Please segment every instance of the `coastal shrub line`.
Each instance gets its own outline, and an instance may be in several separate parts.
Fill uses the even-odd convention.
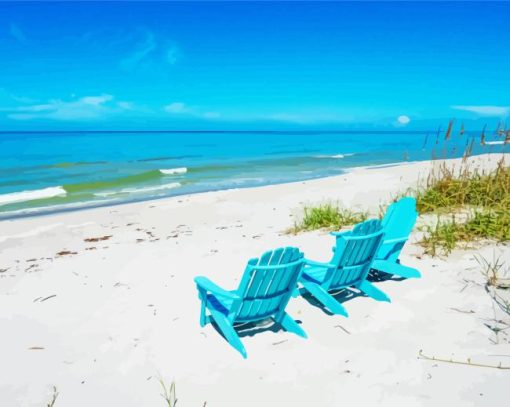
[[[423,227],[424,235],[420,243],[428,254],[434,256],[451,253],[454,249],[481,239],[488,239],[498,242],[510,242],[510,167],[506,166],[502,158],[494,171],[483,171],[476,167],[469,167],[467,161],[456,169],[443,163],[437,170],[431,172],[424,185],[408,190],[405,195],[416,197],[418,213],[423,214],[437,214],[437,219],[434,224]],[[300,232],[320,229],[337,230],[362,222],[368,218],[368,211],[355,211],[330,203],[314,206],[304,206],[303,215],[287,232],[295,234]]]
[[[444,162],[437,171],[432,171],[427,180],[425,188],[416,189],[415,193],[417,200],[417,208],[420,214],[432,212],[457,209],[464,206],[470,206],[486,208],[510,208],[510,167],[505,167],[505,160],[501,158],[495,171],[485,173],[477,168],[471,168],[466,163],[457,173],[453,167],[448,167]]]
[[[435,225],[425,227],[425,234],[421,242],[427,254],[435,256],[441,253],[447,254],[460,245],[482,239],[488,239],[499,242],[510,241],[510,167],[506,167],[503,159],[498,162],[496,170],[489,172],[481,172],[476,168],[469,168],[467,164],[457,173],[443,165],[438,172],[431,172],[425,188],[416,190],[417,206],[419,213],[437,213],[437,220]],[[460,211],[464,211],[464,216],[459,216]]]

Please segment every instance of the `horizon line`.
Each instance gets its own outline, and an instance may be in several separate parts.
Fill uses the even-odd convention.
[[[59,134],[72,133],[265,133],[269,134],[279,133],[283,134],[288,133],[300,133],[304,134],[311,133],[379,133],[383,134],[400,133],[411,133],[420,134],[440,131],[442,129],[428,130],[405,130],[401,129],[387,130],[381,130],[367,129],[363,130],[357,129],[347,130],[349,129],[333,130],[322,130],[319,129],[315,130],[0,130],[0,134],[30,134],[53,133]]]

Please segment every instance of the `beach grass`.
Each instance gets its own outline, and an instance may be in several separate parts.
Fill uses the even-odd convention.
[[[355,211],[341,207],[332,203],[327,203],[316,206],[305,206],[303,209],[303,217],[297,222],[286,232],[295,234],[302,231],[308,231],[320,229],[334,230],[338,230],[344,227],[353,225],[368,219],[368,213],[363,211]]]
[[[416,194],[418,212],[423,213],[454,210],[464,206],[470,206],[488,208],[510,207],[510,167],[505,166],[505,162],[502,158],[498,163],[497,170],[488,173],[481,171],[477,168],[473,168],[466,164],[461,167],[457,172],[455,168],[448,166],[444,163],[429,175],[425,188],[417,189]]]
[[[510,302],[508,292],[510,288],[510,269],[501,256],[494,255],[493,259],[490,260],[482,256],[475,256],[481,271],[486,281],[485,286],[487,292],[502,311],[509,315],[510,315]]]
[[[438,170],[431,172],[424,187],[416,190],[417,208],[420,214],[433,213],[437,214],[437,222],[432,226],[425,226],[425,235],[421,242],[427,253],[434,256],[441,253],[448,254],[454,249],[464,244],[482,239],[488,239],[499,242],[510,241],[510,169],[502,158],[498,163],[497,168],[491,172],[483,172],[475,167],[470,167],[466,164],[457,170],[442,164]]]
[[[59,394],[58,390],[57,390],[56,386],[53,386],[53,392],[51,401],[47,404],[47,407],[54,407]]]
[[[171,381],[173,382],[168,386],[162,378],[159,378],[158,380],[163,390],[162,394],[161,395],[165,401],[165,404],[169,407],[175,407],[177,403],[176,392],[176,388],[175,381]]]

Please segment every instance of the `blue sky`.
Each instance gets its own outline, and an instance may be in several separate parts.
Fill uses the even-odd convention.
[[[396,127],[401,128],[434,128],[453,117],[476,126],[508,119],[510,112],[510,31],[508,27],[510,3],[469,2],[321,3],[260,2],[106,3],[1,3],[0,10],[0,130],[125,129],[251,129]]]

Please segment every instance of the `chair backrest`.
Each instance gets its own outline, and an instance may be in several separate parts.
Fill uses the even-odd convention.
[[[416,199],[412,197],[404,197],[389,206],[384,217],[381,222],[385,230],[385,236],[384,240],[391,240],[401,238],[407,238],[413,230],[418,214],[416,210]]]
[[[384,231],[380,221],[376,219],[372,219],[356,225],[352,231],[338,234],[337,236],[335,252],[331,263],[337,266],[328,270],[324,281],[328,289],[340,288],[357,285],[365,280],[368,274],[375,255],[382,241]]]
[[[412,197],[404,197],[389,206],[383,219],[382,224],[385,234],[383,243],[377,257],[380,258],[386,258],[393,257],[397,258],[401,250],[413,229],[418,216],[416,209],[416,199]]]
[[[286,247],[266,252],[260,258],[256,258],[249,261],[237,292],[243,299],[234,319],[235,322],[246,322],[264,319],[283,311],[296,287],[297,281],[304,264],[303,254],[295,247]]]

